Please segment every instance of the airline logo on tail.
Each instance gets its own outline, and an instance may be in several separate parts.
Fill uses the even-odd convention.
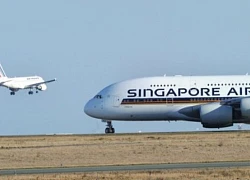
[[[3,69],[3,68],[0,62],[0,78],[3,77],[7,77],[4,70]]]

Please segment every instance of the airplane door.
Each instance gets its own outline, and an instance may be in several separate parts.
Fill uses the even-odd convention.
[[[121,101],[119,97],[120,96],[113,96],[113,106],[115,107],[119,107],[121,103]]]

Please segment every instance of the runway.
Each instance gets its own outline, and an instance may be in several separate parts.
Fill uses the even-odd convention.
[[[0,176],[7,175],[22,175],[27,174],[25,175],[32,174],[45,174],[66,173],[70,173],[91,172],[96,172],[117,171],[142,171],[146,170],[150,171],[157,170],[161,170],[182,169],[189,169],[193,168],[197,169],[204,168],[220,168],[241,167],[250,167],[250,161],[248,162],[225,162],[203,163],[191,163],[169,164],[163,164],[141,165],[130,165],[106,166],[84,167],[78,167],[46,168],[22,169],[18,169],[0,170]]]
[[[135,132],[127,133],[123,133],[107,134],[103,133],[91,134],[83,134],[65,133],[46,134],[20,135],[0,135],[0,138],[16,138],[33,137],[37,137],[62,136],[77,136],[81,137],[82,136],[86,137],[93,136],[106,136],[106,137],[110,136],[114,136],[135,135],[135,136],[140,135],[164,135],[171,134],[169,135],[176,134],[198,134],[217,133],[222,133],[220,134],[227,133],[238,133],[236,132],[246,133],[250,132],[250,130],[211,130],[209,131],[194,131],[168,132],[147,132],[137,133],[139,132],[133,133]]]

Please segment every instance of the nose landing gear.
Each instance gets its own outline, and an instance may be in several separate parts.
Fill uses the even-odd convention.
[[[112,121],[107,121],[107,126],[106,124],[107,128],[106,127],[105,131],[106,134],[110,134],[113,133],[111,134],[115,133],[115,130],[112,125]]]

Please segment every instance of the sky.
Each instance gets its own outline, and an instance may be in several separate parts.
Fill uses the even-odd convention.
[[[47,80],[57,78],[57,82],[48,85],[48,90],[32,96],[28,96],[28,91],[20,91],[14,96],[9,96],[9,90],[5,88],[0,88],[0,135],[19,135],[69,133],[82,134],[103,133],[106,125],[99,120],[89,117],[83,111],[85,103],[106,86],[115,82],[133,78],[152,76],[175,75],[201,75],[246,74],[250,69],[250,0],[244,0],[213,0],[207,1],[203,0],[178,0],[174,1],[166,0],[128,0],[124,1],[110,0],[45,0],[41,1],[25,0],[21,1],[17,0],[9,1],[0,1],[0,60],[8,77],[38,75]],[[203,130],[201,123],[179,122],[118,122],[112,122],[117,132],[162,132]],[[249,125],[243,125],[243,129],[249,129]],[[224,129],[237,129],[237,124],[231,128]]]

